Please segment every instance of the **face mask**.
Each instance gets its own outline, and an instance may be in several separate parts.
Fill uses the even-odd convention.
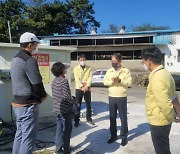
[[[144,64],[143,63],[143,67],[145,71],[148,71],[149,70],[147,66]]]
[[[85,66],[86,64],[86,62],[85,61],[81,61],[80,64],[81,66]]]
[[[32,54],[34,54],[38,52],[38,47],[36,47],[36,49],[32,51]]]
[[[112,63],[112,67],[116,69],[118,64],[116,63]]]

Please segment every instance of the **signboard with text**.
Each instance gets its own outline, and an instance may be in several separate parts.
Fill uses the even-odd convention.
[[[50,65],[49,58],[49,54],[34,54],[33,57],[37,60],[41,76],[42,76],[43,82],[44,83],[49,83],[50,81]]]

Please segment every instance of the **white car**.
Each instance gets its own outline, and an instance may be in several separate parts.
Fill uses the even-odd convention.
[[[105,86],[103,84],[103,80],[105,75],[107,71],[108,70],[97,70],[93,72],[92,83],[91,85],[94,86]]]

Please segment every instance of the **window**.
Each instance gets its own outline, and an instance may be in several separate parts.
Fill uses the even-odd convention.
[[[77,54],[77,52],[72,52],[71,55],[71,60],[77,60],[78,59]]]
[[[141,59],[141,55],[142,51],[140,50],[135,50],[134,53],[134,59]]]
[[[78,42],[79,47],[80,46],[91,45],[95,45],[95,40],[93,39],[79,39]]]
[[[64,40],[60,40],[60,45],[63,46],[70,45],[70,40],[68,39]]]
[[[50,43],[51,46],[59,46],[59,40],[51,40]]]
[[[114,53],[110,51],[97,51],[96,54],[96,60],[110,60],[111,59],[111,55]]]
[[[96,45],[106,45],[113,44],[113,39],[97,39],[96,41]]]
[[[94,52],[93,51],[89,51],[87,52],[78,52],[78,55],[83,54],[86,56],[86,60],[95,60],[93,59],[94,57]]]
[[[107,71],[102,71],[102,75],[105,75]]]
[[[96,71],[92,73],[94,74],[92,75],[101,75],[101,71]]]

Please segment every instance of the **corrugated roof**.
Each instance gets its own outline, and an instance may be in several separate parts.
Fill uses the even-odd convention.
[[[150,34],[154,34],[161,33],[159,34],[166,33],[179,33],[180,31],[180,30],[156,30],[152,31],[140,31],[134,32],[118,33],[103,33],[94,35],[90,34],[55,34],[52,36],[40,36],[41,38],[45,38],[60,37],[76,37],[91,36],[95,36],[93,37],[98,36],[108,36],[112,35],[115,36],[120,35],[118,36],[128,35],[143,34],[141,35],[145,34],[143,35]]]

